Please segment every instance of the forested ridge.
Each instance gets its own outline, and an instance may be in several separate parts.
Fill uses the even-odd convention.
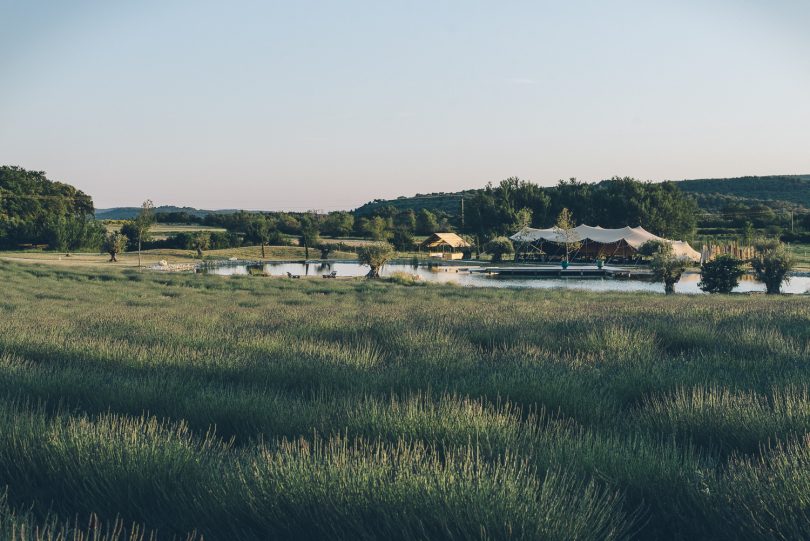
[[[810,209],[810,175],[776,175],[774,176],[750,176],[733,178],[684,180],[677,183],[682,190],[688,193],[694,194],[708,206],[712,203],[710,196],[722,196],[740,199],[746,199],[766,201],[781,201],[795,204]]]

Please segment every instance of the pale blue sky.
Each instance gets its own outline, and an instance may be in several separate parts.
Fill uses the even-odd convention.
[[[781,173],[810,173],[810,1],[653,0],[492,2],[464,1],[387,2],[105,1],[0,0],[0,163],[47,171],[50,178],[71,183],[93,195],[98,207],[135,205],[149,196],[158,204],[187,204],[203,208],[320,209],[353,208],[372,198],[473,188],[514,175],[548,185],[571,176],[590,181],[620,175],[654,180]]]

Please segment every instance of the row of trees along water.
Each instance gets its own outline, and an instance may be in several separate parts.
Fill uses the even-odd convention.
[[[692,239],[701,213],[692,196],[683,193],[674,182],[652,183],[617,177],[594,185],[571,179],[548,188],[513,177],[464,194],[455,213],[449,209],[399,208],[393,205],[364,206],[354,212],[340,211],[326,213],[258,212],[209,213],[203,216],[186,212],[158,212],[150,205],[134,219],[120,223],[120,237],[114,240],[125,250],[164,248],[195,249],[200,255],[203,250],[253,246],[301,244],[308,250],[315,247],[327,249],[320,237],[356,237],[391,242],[398,251],[410,251],[416,247],[416,237],[442,231],[458,231],[480,251],[491,247],[493,252],[506,253],[508,248],[501,238],[524,227],[552,227],[561,215],[568,214],[572,221],[606,227],[640,226],[660,236],[687,240]],[[93,217],[94,206],[90,196],[67,184],[50,181],[43,172],[27,171],[18,167],[2,166],[0,170],[0,249],[41,246],[64,251],[102,248],[106,231]],[[220,228],[225,231],[181,232],[158,238],[148,233],[150,222],[173,223],[191,223]],[[740,234],[753,238],[756,233],[743,222]]]
[[[223,227],[229,231],[241,233],[245,239],[256,244],[283,242],[283,235],[303,235],[307,229],[317,229],[320,235],[338,237],[353,236],[390,241],[399,250],[413,249],[414,237],[441,231],[455,231],[465,235],[479,248],[496,237],[512,233],[524,227],[551,227],[564,209],[568,209],[581,223],[598,224],[604,227],[642,226],[659,235],[677,238],[690,238],[695,231],[699,210],[693,199],[679,190],[675,184],[642,182],[627,178],[616,178],[596,184],[587,184],[571,179],[549,188],[515,178],[509,178],[496,185],[490,184],[483,189],[466,192],[455,213],[442,210],[399,208],[393,205],[383,205],[362,213],[339,211],[326,214],[308,213],[250,213],[216,214],[199,217],[183,213],[174,213],[161,217],[161,221],[190,221],[206,225]]]

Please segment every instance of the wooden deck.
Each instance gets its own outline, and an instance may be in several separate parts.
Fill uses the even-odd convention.
[[[487,267],[469,270],[472,272],[483,273],[506,277],[534,277],[557,278],[601,278],[605,277],[627,279],[648,279],[652,277],[651,271],[647,268],[619,267],[605,266],[601,268],[594,266],[569,266],[566,270],[559,265],[546,265],[542,266]]]

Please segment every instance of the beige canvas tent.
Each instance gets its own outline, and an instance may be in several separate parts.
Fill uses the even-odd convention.
[[[462,259],[465,251],[468,251],[471,245],[457,234],[446,232],[433,234],[420,244],[420,248],[428,251],[429,257],[436,257],[446,259]]]
[[[696,262],[701,261],[701,254],[684,241],[677,241],[661,238],[645,230],[640,226],[635,228],[627,227],[616,229],[606,229],[596,226],[579,225],[571,230],[564,231],[557,228],[541,229],[525,228],[509,238],[516,244],[517,252],[532,250],[543,253],[543,243],[551,243],[558,246],[575,243],[580,257],[603,257],[607,259],[611,257],[629,258],[634,256],[640,246],[651,239],[671,243],[675,255]]]

